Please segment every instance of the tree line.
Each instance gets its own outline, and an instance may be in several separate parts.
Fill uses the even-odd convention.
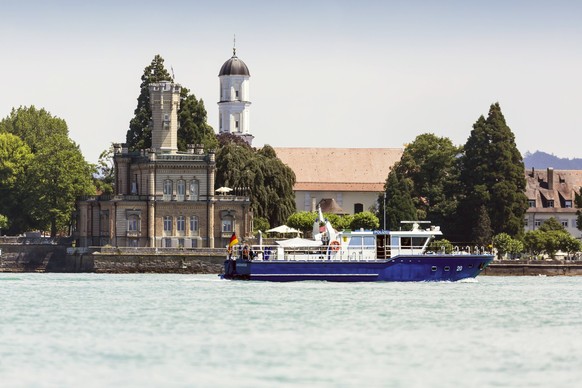
[[[386,179],[384,191],[378,198],[378,209],[377,214],[381,224],[385,223],[388,229],[398,229],[402,220],[428,220],[442,228],[445,235],[460,244],[471,243],[486,246],[503,244],[505,252],[527,249],[532,252],[556,253],[545,229],[524,233],[524,216],[528,206],[525,190],[526,183],[523,159],[516,146],[514,135],[505,120],[498,102],[490,106],[487,117],[479,116],[465,144],[461,146],[454,146],[450,139],[429,133],[417,136],[413,142],[405,147],[402,157],[392,168]],[[562,228],[566,235],[560,234],[563,250],[569,252],[581,244]],[[578,210],[578,226],[582,228],[582,213]],[[545,246],[541,240],[547,241]]]

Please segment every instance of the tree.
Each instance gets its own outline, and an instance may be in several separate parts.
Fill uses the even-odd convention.
[[[362,228],[364,229],[371,230],[378,229],[380,224],[378,217],[372,213],[368,211],[364,211],[354,215],[350,225],[351,230],[357,230]]]
[[[452,191],[456,186],[457,175],[456,166],[456,158],[461,151],[460,147],[454,146],[450,139],[445,137],[439,137],[433,134],[428,133],[417,136],[413,142],[406,146],[400,160],[394,167],[401,178],[407,180],[411,189],[411,194],[416,208],[423,217],[446,230],[448,229],[457,206],[457,195]]]
[[[2,229],[6,229],[8,226],[8,218],[4,215],[0,214],[0,235],[2,235]]]
[[[581,231],[582,231],[582,186],[579,190],[579,193],[575,193],[575,204],[578,209],[576,213],[577,217],[576,221],[577,229]]]
[[[525,183],[523,159],[516,146],[514,136],[506,123],[499,104],[495,103],[491,105],[487,119],[481,116],[473,126],[471,134],[463,148],[463,153],[459,159],[460,169],[460,181],[463,197],[459,206],[457,216],[460,221],[459,229],[465,232],[464,238],[471,239],[469,235],[479,221],[478,214],[473,210],[485,205],[490,219],[494,234],[504,233],[518,237],[523,235],[523,217],[527,208],[527,199],[525,195]]]
[[[137,106],[134,112],[134,117],[130,120],[129,129],[126,135],[126,143],[129,149],[133,150],[146,149],[151,147],[151,127],[150,123],[152,114],[150,105],[149,84],[164,81],[171,81],[172,79],[170,75],[164,66],[164,60],[160,55],[156,55],[148,67],[146,67],[141,78],[140,91],[137,101]]]
[[[79,148],[68,136],[68,131],[65,121],[52,115],[43,109],[39,110],[33,107],[20,107],[0,122],[0,132],[7,131],[19,137],[32,152],[28,156],[22,146],[13,141],[23,158],[27,160],[23,175],[19,179],[19,184],[11,188],[5,198],[10,198],[9,203],[3,202],[2,211],[10,220],[10,233],[19,233],[33,229],[50,230],[52,237],[70,225],[71,217],[77,196],[95,193],[91,179],[94,169],[85,161]]]
[[[115,181],[113,161],[113,149],[112,145],[109,149],[102,151],[99,157],[98,162],[96,166],[96,173],[93,177],[93,182],[96,188],[97,193],[101,194],[110,195],[114,193],[114,187]]]
[[[567,232],[564,226],[554,217],[550,217],[550,218],[546,220],[542,223],[538,229],[545,232],[552,231],[559,231],[567,233]]]
[[[264,232],[269,229],[270,229],[270,225],[267,219],[263,217],[254,217],[253,220],[253,231],[256,232],[260,232],[258,231]]]
[[[488,246],[491,242],[493,234],[490,218],[483,204],[479,209],[478,221],[474,227],[472,232],[473,236],[473,240],[479,245],[484,246]]]
[[[514,239],[506,233],[501,233],[493,237],[493,245],[497,250],[499,259],[504,257],[508,254],[512,255],[516,255],[524,251],[524,246],[522,242],[518,240]]]
[[[244,191],[250,195],[252,209],[256,216],[266,218],[271,225],[282,225],[295,210],[295,195],[293,191],[293,186],[295,182],[295,176],[292,170],[278,159],[272,147],[265,145],[262,149],[255,151],[247,144],[225,141],[216,154],[216,187],[225,186],[233,188],[244,188]]]
[[[174,81],[164,66],[164,60],[160,55],[156,55],[150,64],[145,69],[141,78],[140,93],[137,99],[138,103],[130,123],[126,138],[127,147],[131,150],[147,149],[151,147],[151,129],[152,115],[150,102],[149,89],[149,84],[165,81]],[[207,112],[202,99],[197,100],[194,94],[189,94],[189,89],[182,86],[180,93],[180,107],[178,113],[178,120],[179,124],[177,146],[180,151],[186,151],[189,144],[202,144],[207,149],[215,149],[217,145],[216,137],[212,128],[207,122]]]
[[[380,223],[384,224],[384,215],[386,218],[385,224],[387,229],[399,230],[401,221],[417,219],[417,213],[411,195],[410,187],[405,179],[400,179],[399,175],[395,167],[389,174],[384,186],[384,190],[386,197],[386,206],[384,210],[384,202],[382,197],[379,197],[379,213],[378,218]]]
[[[287,225],[291,227],[302,231],[306,235],[311,233],[314,223],[318,216],[316,212],[300,211],[302,212],[297,212],[290,215],[287,220]]]

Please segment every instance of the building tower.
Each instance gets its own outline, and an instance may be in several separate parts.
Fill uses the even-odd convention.
[[[177,116],[180,100],[180,85],[172,83],[168,81],[164,81],[157,83],[149,84],[150,100],[153,121],[152,136],[152,147],[156,152],[169,153],[174,153],[178,151],[177,144],[178,116]]]
[[[233,48],[233,56],[222,65],[219,74],[220,84],[219,119],[219,133],[231,133],[241,137],[251,146],[254,137],[250,132],[250,103],[249,82],[250,74],[248,68],[245,63],[236,56],[236,48]]]

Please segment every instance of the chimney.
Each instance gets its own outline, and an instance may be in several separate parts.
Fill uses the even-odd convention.
[[[548,190],[553,190],[554,188],[554,171],[552,167],[548,167],[547,170],[547,174]]]

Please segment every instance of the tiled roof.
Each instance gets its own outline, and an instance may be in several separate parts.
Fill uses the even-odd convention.
[[[343,191],[366,192],[381,192],[389,172],[394,164],[399,160],[404,150],[399,148],[274,148],[279,158],[293,170],[296,176],[295,191]]]
[[[575,193],[579,193],[582,186],[582,170],[554,170],[549,168],[547,169],[533,169],[525,171],[526,183],[526,195],[529,200],[535,200],[535,208],[528,208],[528,212],[539,212],[547,210],[549,212],[559,212],[563,201],[574,201]],[[548,200],[554,200],[554,207],[545,207],[544,203]],[[548,182],[548,175],[553,176],[552,183]],[[565,212],[572,211],[570,209]]]

